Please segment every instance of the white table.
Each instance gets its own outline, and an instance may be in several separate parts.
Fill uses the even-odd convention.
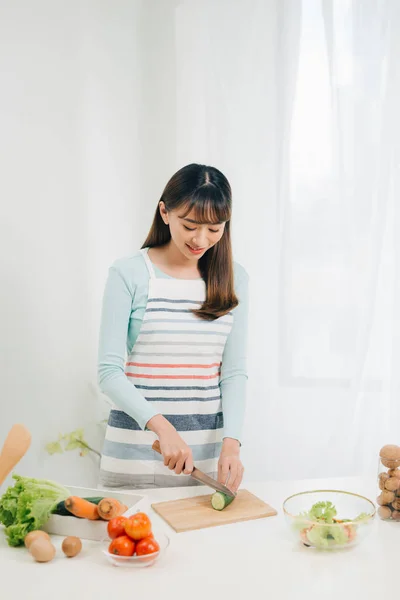
[[[95,542],[85,542],[82,554],[73,559],[64,558],[60,552],[51,563],[37,564],[25,549],[14,549],[7,546],[4,534],[0,530],[0,597],[9,600],[27,599],[32,600],[82,600],[123,599],[142,600],[215,598],[226,600],[249,600],[261,598],[301,600],[330,599],[375,600],[386,597],[398,597],[398,575],[400,564],[400,524],[383,522],[377,518],[370,536],[359,546],[343,551],[331,553],[318,552],[295,543],[285,523],[282,511],[282,502],[289,494],[312,489],[343,489],[362,494],[374,499],[376,495],[376,482],[357,479],[333,479],[327,480],[289,482],[245,483],[245,487],[275,507],[279,514],[275,517],[178,534],[174,533],[159,516],[149,509],[155,531],[163,530],[171,537],[171,543],[167,552],[159,562],[149,568],[131,569],[113,567],[107,563]],[[204,487],[149,490],[149,502],[173,499],[204,493]],[[55,547],[60,548],[62,538],[54,538]]]

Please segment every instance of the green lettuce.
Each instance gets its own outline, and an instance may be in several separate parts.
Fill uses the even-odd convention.
[[[349,542],[348,530],[343,525],[351,521],[348,519],[341,519],[338,523],[335,518],[337,515],[337,511],[334,505],[330,501],[325,502],[321,501],[313,505],[309,511],[300,513],[295,520],[293,526],[296,531],[300,531],[305,534],[311,545],[321,548],[326,548],[334,546],[342,546]],[[359,516],[351,520],[361,522],[370,516],[362,512]]]
[[[19,546],[23,544],[25,536],[31,531],[39,529],[46,523],[50,516],[52,511],[59,502],[65,500],[70,494],[69,490],[60,484],[47,480],[24,477],[14,474],[15,484],[9,487],[0,499],[0,521],[5,527],[5,532],[10,546]]]
[[[337,545],[345,545],[348,541],[348,537],[344,528],[339,525],[314,525],[307,533],[307,537],[311,544],[317,547],[325,548]]]
[[[334,505],[329,501],[325,502],[321,501],[313,505],[311,509],[308,514],[309,520],[314,521],[323,521],[326,523],[333,523],[333,517],[337,516],[337,511]]]

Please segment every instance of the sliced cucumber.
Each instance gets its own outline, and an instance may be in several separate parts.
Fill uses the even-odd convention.
[[[211,500],[211,504],[214,509],[220,511],[226,508],[234,499],[234,497],[231,497],[221,492],[216,492],[212,495]]]

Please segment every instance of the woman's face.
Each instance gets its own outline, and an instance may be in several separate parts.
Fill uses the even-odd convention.
[[[186,215],[185,207],[167,212],[164,203],[160,201],[160,213],[165,223],[169,225],[172,239],[175,244],[185,257],[192,260],[197,260],[203,256],[206,251],[219,242],[223,235],[225,227],[225,223],[213,223],[201,224],[195,221],[195,212],[192,210]]]

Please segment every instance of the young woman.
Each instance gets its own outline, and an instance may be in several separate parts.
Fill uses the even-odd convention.
[[[141,251],[136,255],[118,260],[110,268],[104,295],[100,335],[98,371],[100,388],[112,403],[101,459],[100,484],[109,487],[145,488],[189,485],[197,483],[189,475],[195,466],[237,491],[243,476],[240,450],[245,404],[248,276],[243,268],[232,260],[230,228],[231,210],[231,187],[225,176],[216,168],[191,163],[174,174],[166,186],[157,207],[152,226]],[[162,458],[151,447],[157,437],[161,446]]]

